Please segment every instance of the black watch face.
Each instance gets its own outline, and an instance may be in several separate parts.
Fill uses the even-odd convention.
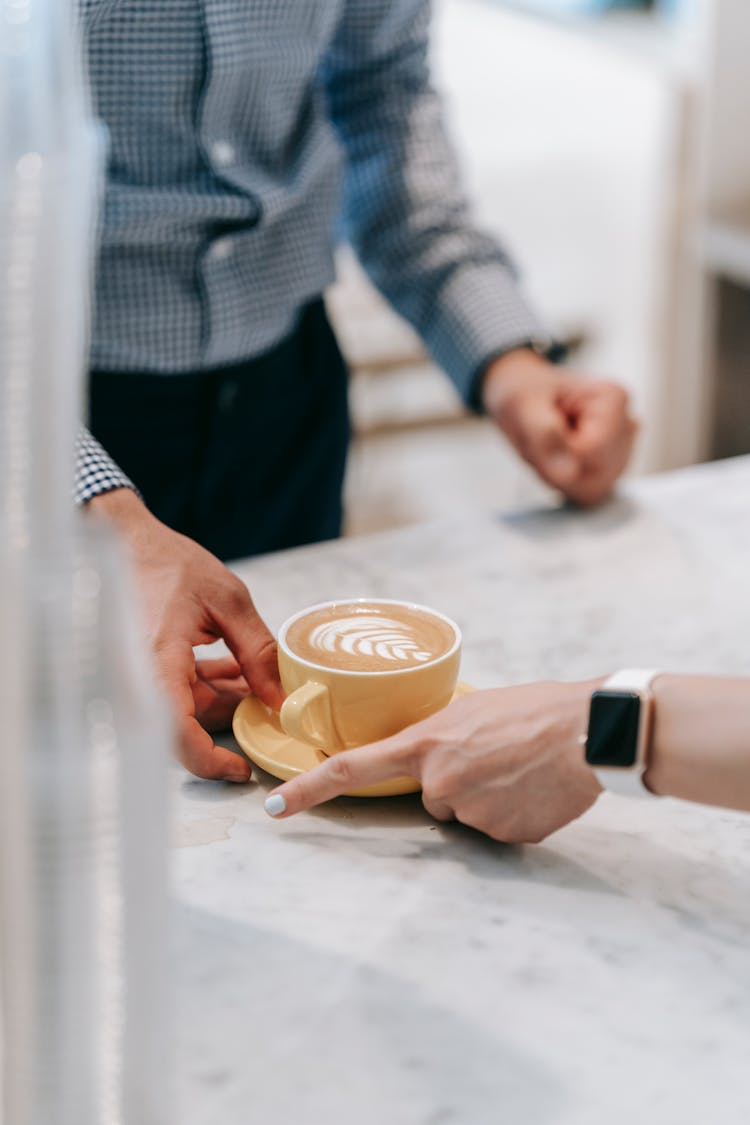
[[[641,700],[637,693],[602,690],[593,693],[591,698],[589,726],[586,748],[586,762],[593,767],[632,767],[636,763],[637,755]]]

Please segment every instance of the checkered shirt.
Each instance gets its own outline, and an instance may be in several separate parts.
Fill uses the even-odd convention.
[[[478,374],[490,358],[527,341],[547,338],[522,296],[505,250],[472,226],[428,66],[429,1],[414,0],[80,0],[94,107],[109,129],[110,142],[102,238],[98,264],[91,364],[96,370],[148,371],[168,376],[242,362],[269,349],[291,330],[298,309],[332,282],[335,238],[350,240],[378,288],[417,329],[438,364],[448,372],[467,401],[473,402]],[[128,482],[95,442],[82,438],[76,495],[80,501]]]
[[[131,481],[115,464],[89,432],[83,429],[79,432],[76,450],[76,464],[74,498],[77,503],[82,504],[103,493],[122,487],[135,488]]]

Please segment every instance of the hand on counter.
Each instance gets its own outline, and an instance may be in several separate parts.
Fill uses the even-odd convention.
[[[605,499],[629,462],[638,427],[629,411],[627,392],[617,384],[566,371],[557,367],[528,349],[518,349],[499,358],[488,367],[483,381],[481,394],[484,407],[508,438],[522,458],[528,462],[546,483],[559,490],[570,500],[586,507]]]
[[[456,819],[506,843],[538,842],[586,811],[593,804],[602,788],[586,763],[579,739],[586,729],[592,683],[542,683],[473,693],[426,720],[376,744],[331,756],[323,764],[276,789],[267,800],[266,809],[273,816],[288,816],[354,789],[403,776],[413,776],[421,782],[425,808],[438,820]]]
[[[551,682],[474,693],[385,741],[329,757],[324,763],[271,792],[265,808],[274,817],[288,816],[355,789],[406,775],[421,780],[425,808],[439,820],[456,819],[501,841],[512,843],[538,842],[585,812],[595,801],[602,788],[586,762],[580,739],[586,729],[590,696],[603,680],[567,684]],[[652,684],[654,715],[644,782],[651,793],[750,813],[750,678],[660,674]]]
[[[215,744],[207,729],[225,726],[240,698],[251,690],[270,706],[278,709],[284,699],[278,675],[275,640],[257,613],[246,586],[209,552],[155,519],[131,489],[118,489],[93,498],[87,507],[117,526],[130,549],[145,610],[146,627],[159,676],[175,710],[182,763],[194,774],[203,778],[245,782],[251,775],[249,764],[236,754]],[[234,657],[225,660],[196,662],[192,646],[210,643],[223,637]]]

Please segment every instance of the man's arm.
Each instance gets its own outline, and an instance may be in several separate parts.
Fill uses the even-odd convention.
[[[161,523],[149,512],[132,483],[86,430],[79,435],[75,497],[90,513],[112,524],[125,542],[131,556],[145,614],[145,625],[159,678],[172,703],[178,726],[180,757],[186,767],[199,777],[244,782],[252,775],[246,759],[216,744],[208,731],[227,727],[238,701],[252,690],[269,706],[279,709],[283,697],[279,679],[275,641],[260,617],[244,584],[207,550]],[[192,646],[214,642],[224,638],[233,658],[216,661],[196,662]]]
[[[346,233],[374,281],[403,316],[411,322],[469,403],[479,406],[479,374],[493,357],[535,341],[542,347],[552,347],[552,339],[521,294],[515,269],[505,249],[473,227],[460,181],[456,159],[446,134],[440,100],[430,83],[428,49],[431,4],[425,0],[350,0],[323,69],[330,111],[347,158],[344,206]]]
[[[547,357],[554,353],[553,341],[524,298],[507,251],[473,225],[461,185],[456,159],[446,134],[440,101],[429,80],[428,43],[431,4],[425,0],[349,0],[323,70],[330,112],[346,155],[345,231],[377,286],[420,334],[437,362],[449,374],[470,407],[486,409],[518,452],[550,484],[581,504],[595,503],[608,493],[627,463],[636,433],[624,391],[613,384],[557,370]]]

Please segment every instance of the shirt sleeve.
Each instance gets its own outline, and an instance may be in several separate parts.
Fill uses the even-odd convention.
[[[330,114],[346,156],[344,210],[345,232],[374,282],[400,313],[417,329],[438,364],[449,374],[468,403],[476,408],[479,377],[489,360],[513,348],[530,344],[554,354],[556,345],[522,295],[514,265],[503,247],[472,225],[460,180],[456,158],[446,134],[440,100],[430,83],[428,54],[431,5],[427,0],[349,0],[322,70]]]
[[[74,496],[76,504],[85,504],[96,496],[115,489],[128,488],[138,491],[130,480],[118,467],[92,435],[82,426],[77,439]]]

